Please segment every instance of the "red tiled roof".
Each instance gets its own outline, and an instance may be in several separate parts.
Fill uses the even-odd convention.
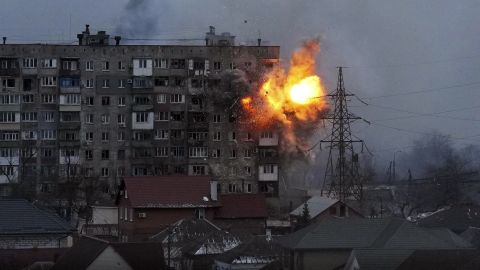
[[[143,177],[126,177],[124,180],[128,198],[132,207],[137,208],[185,208],[208,207],[215,207],[220,205],[217,201],[212,201],[210,195],[210,185],[211,177],[205,176],[147,176]]]
[[[265,198],[264,194],[226,194],[219,196],[222,207],[218,209],[215,218],[226,218],[230,219],[239,218],[267,218],[267,210]]]

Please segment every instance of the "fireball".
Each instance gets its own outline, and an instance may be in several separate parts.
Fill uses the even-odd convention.
[[[325,90],[323,83],[320,77],[315,74],[316,56],[320,49],[318,40],[311,40],[304,43],[302,47],[294,52],[290,60],[290,65],[288,70],[278,66],[274,67],[271,71],[265,74],[263,78],[263,82],[258,90],[254,90],[253,96],[244,97],[241,101],[242,106],[249,116],[252,121],[261,128],[267,128],[273,123],[280,123],[282,126],[282,130],[288,144],[297,144],[299,140],[295,135],[295,124],[302,123],[314,122],[320,119],[320,114],[326,109]]]

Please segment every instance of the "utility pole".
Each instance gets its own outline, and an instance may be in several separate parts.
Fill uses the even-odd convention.
[[[331,120],[332,124],[331,134],[329,139],[319,141],[322,143],[329,143],[329,154],[326,167],[322,189],[322,194],[326,193],[327,196],[332,197],[344,202],[347,198],[352,198],[360,200],[362,196],[362,182],[358,170],[358,154],[356,154],[353,147],[353,143],[362,143],[363,149],[363,140],[356,140],[352,139],[352,135],[350,127],[350,123],[361,118],[349,112],[348,107],[347,98],[354,95],[346,92],[343,79],[343,68],[338,66],[338,79],[335,93],[327,95],[333,100],[334,106],[333,114],[329,115],[325,118]]]

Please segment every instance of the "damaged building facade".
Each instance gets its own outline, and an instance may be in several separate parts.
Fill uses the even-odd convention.
[[[9,44],[0,45],[0,195],[5,196],[12,192],[12,183],[27,183],[20,186],[37,196],[60,193],[75,179],[91,179],[99,186],[91,187],[105,195],[113,194],[124,176],[165,175],[181,174],[188,175],[212,175],[218,182],[221,193],[264,193],[268,196],[278,196],[279,166],[278,155],[279,135],[277,130],[252,130],[234,109],[236,100],[220,103],[210,102],[209,96],[228,91],[231,83],[224,81],[225,75],[242,70],[248,85],[256,81],[263,70],[271,67],[279,62],[279,46],[255,46],[234,46],[234,37],[227,33],[218,35],[211,26],[203,46],[169,45],[122,45],[120,37],[111,38],[103,31],[91,35],[88,27],[78,37],[79,45]]]

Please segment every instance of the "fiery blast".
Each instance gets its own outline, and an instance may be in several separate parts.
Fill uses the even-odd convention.
[[[243,108],[251,122],[259,129],[267,129],[280,123],[283,134],[284,142],[283,140],[284,149],[293,149],[297,146],[305,144],[314,127],[322,114],[326,110],[325,89],[321,79],[315,72],[315,56],[320,50],[320,46],[318,40],[309,40],[304,43],[302,47],[294,52],[290,60],[290,65],[288,71],[280,66],[277,66],[263,76],[262,83],[259,88],[255,90],[253,94],[242,98],[241,103]]]

